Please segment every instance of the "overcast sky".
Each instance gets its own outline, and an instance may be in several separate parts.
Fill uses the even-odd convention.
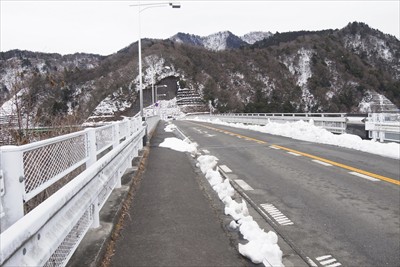
[[[181,9],[173,9],[168,6],[147,9],[141,12],[141,37],[145,37],[165,39],[181,32],[205,36],[220,31],[228,30],[235,34],[240,36],[252,31],[285,32],[289,31],[306,30],[339,29],[354,21],[363,22],[376,29],[395,36],[400,40],[400,0],[380,1],[335,1],[319,0],[303,1],[299,0],[283,1],[260,0],[256,1],[201,1],[181,0]],[[112,54],[138,40],[139,32],[139,23],[138,8],[130,5],[139,3],[135,1],[72,1],[0,0],[1,24],[0,51],[4,52],[13,49],[19,49],[43,52],[54,52],[62,54],[69,54],[77,52],[82,52],[106,55]],[[160,1],[141,1],[142,4],[164,2]]]

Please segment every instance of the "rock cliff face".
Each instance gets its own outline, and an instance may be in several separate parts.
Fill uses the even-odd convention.
[[[195,97],[197,106],[202,102],[208,107],[209,101],[218,112],[360,112],[397,110],[400,105],[400,40],[375,30],[362,23],[354,22],[339,30],[328,30],[316,32],[256,33],[239,37],[229,32],[223,32],[204,37],[180,33],[166,40],[142,40],[143,81],[145,95],[151,96],[151,85],[168,84],[168,97],[173,98],[180,92],[190,91]],[[13,115],[24,119],[27,125],[49,125],[56,118],[72,117],[78,122],[82,122],[91,115],[121,116],[134,114],[138,109],[138,77],[137,42],[107,57],[87,54],[59,55],[16,50],[0,53],[0,118]],[[151,104],[151,97],[146,97],[145,105]],[[186,99],[178,103],[192,103]]]

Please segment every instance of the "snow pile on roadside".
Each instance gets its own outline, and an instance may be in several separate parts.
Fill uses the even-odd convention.
[[[167,138],[158,146],[168,148],[181,152],[188,152],[192,154],[195,154],[197,151],[197,144],[195,143],[189,143],[180,139],[173,137],[169,138]]]
[[[263,263],[266,266],[275,266],[280,267],[284,266],[282,262],[282,252],[277,244],[278,238],[276,234],[272,231],[265,233],[253,219],[249,214],[246,202],[243,200],[239,203],[232,199],[235,192],[228,179],[223,179],[217,168],[218,160],[215,156],[207,155],[202,155],[197,158],[197,166],[205,176],[213,189],[217,193],[220,200],[224,203],[225,207],[224,211],[226,215],[230,215],[233,219],[229,226],[232,229],[238,229],[245,239],[249,241],[247,244],[238,244],[239,253],[248,258],[255,264]],[[194,156],[197,152],[197,144],[189,141],[183,141],[177,138],[167,138],[158,146],[164,147],[183,152],[189,152]],[[169,125],[163,129],[167,132],[172,131],[174,127]]]
[[[243,237],[249,241],[247,244],[239,244],[239,252],[244,256],[249,258],[253,263],[257,264],[262,263],[266,266],[283,266],[282,259],[282,252],[277,244],[278,238],[276,234],[272,231],[265,233],[253,219],[249,214],[246,202],[243,200],[239,203],[232,199],[234,193],[234,189],[230,184],[228,179],[224,180],[216,168],[218,160],[215,156],[207,155],[202,155],[197,158],[197,165],[201,170],[220,199],[225,205],[225,214],[232,216],[233,220],[229,225],[233,230],[238,228]]]
[[[202,121],[210,123],[224,125],[233,127],[252,130],[270,134],[283,136],[304,141],[319,143],[348,148],[392,158],[400,159],[400,144],[394,143],[382,143],[371,140],[364,140],[358,136],[349,134],[335,134],[314,125],[313,121],[307,122],[301,121],[281,123],[273,122],[269,121],[265,126],[257,125],[246,125],[242,123],[232,123],[224,122],[218,119],[206,120],[195,118],[194,121]]]

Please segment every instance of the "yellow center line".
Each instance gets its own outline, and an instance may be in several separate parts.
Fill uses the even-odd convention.
[[[387,177],[373,173],[366,171],[353,167],[333,161],[323,158],[306,153],[295,150],[285,147],[277,145],[273,145],[274,147],[290,152],[296,153],[306,157],[318,160],[338,167],[352,171],[359,173],[378,179],[398,185],[400,185],[400,181]]]
[[[270,145],[272,146],[289,152],[296,153],[309,158],[318,160],[338,167],[355,172],[369,176],[374,178],[388,182],[393,184],[400,185],[400,181],[392,178],[387,177],[366,171],[353,167],[333,161],[323,158],[299,151],[285,147],[277,145]],[[257,139],[249,137],[228,131],[225,130],[221,132],[223,132],[227,134],[232,134],[238,137],[244,138],[248,140],[254,141],[260,144],[266,144],[267,142]],[[195,123],[193,123],[206,128],[218,131],[222,131],[220,129]]]
[[[267,142],[257,139],[242,135],[232,132],[225,130],[223,130],[209,126],[204,126],[206,125],[197,124],[200,126],[202,126],[206,128],[220,132],[222,132],[226,134],[231,135],[238,137],[243,138],[250,141],[254,141],[260,144],[266,144]]]

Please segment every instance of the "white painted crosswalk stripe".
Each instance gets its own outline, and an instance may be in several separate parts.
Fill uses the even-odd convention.
[[[316,259],[322,266],[331,267],[336,267],[341,266],[341,263],[336,260],[332,255],[326,255],[318,257]]]
[[[260,206],[271,216],[272,216],[275,221],[282,225],[293,225],[294,223],[289,219],[273,205],[271,204],[265,203],[267,204],[261,204]]]

